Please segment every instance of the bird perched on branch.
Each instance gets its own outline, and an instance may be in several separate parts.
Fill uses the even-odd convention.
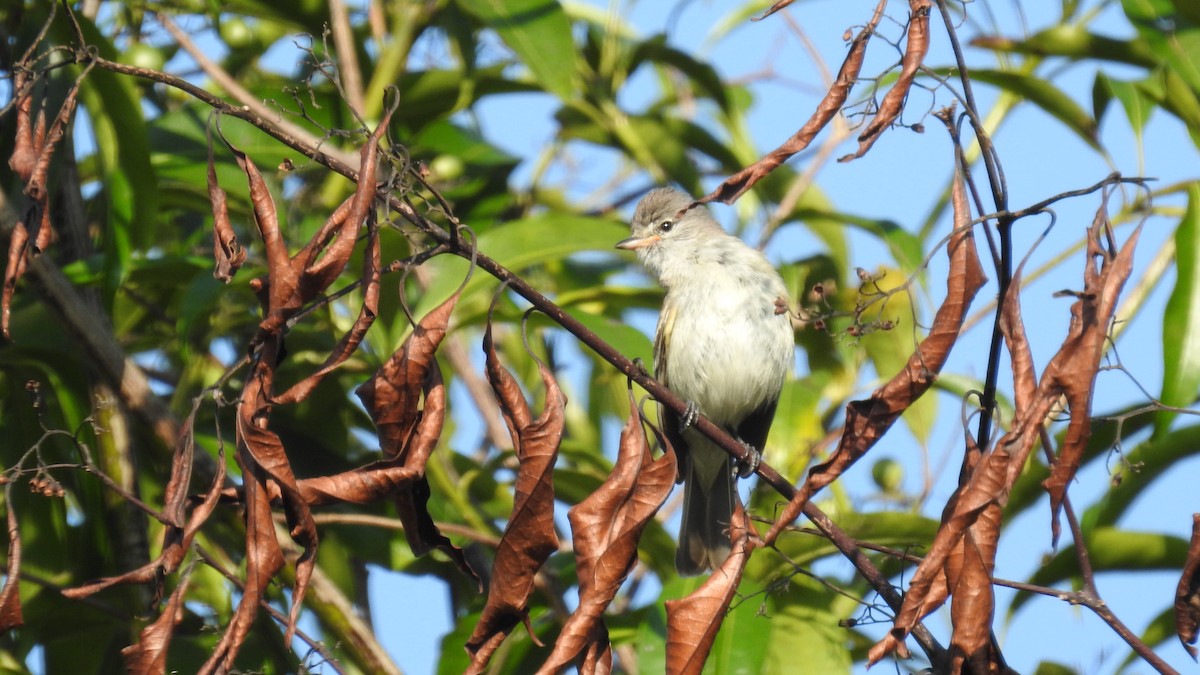
[[[696,575],[719,566],[731,552],[730,524],[737,497],[734,482],[735,469],[732,457],[692,426],[700,413],[745,444],[752,459],[737,468],[737,473],[746,477],[756,469],[773,419],[782,385],[794,362],[794,336],[789,315],[785,283],[763,254],[725,232],[705,207],[677,189],[661,188],[650,191],[637,206],[631,225],[631,236],[617,244],[618,248],[635,251],[641,263],[666,290],[654,344],[654,376],[690,405],[684,416],[662,407],[663,428],[679,456],[684,492],[683,516],[675,567],[683,575]]]

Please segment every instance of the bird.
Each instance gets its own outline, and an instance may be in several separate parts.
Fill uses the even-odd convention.
[[[631,223],[631,236],[615,244],[617,248],[635,252],[640,264],[666,289],[654,339],[654,376],[689,405],[683,415],[660,405],[663,430],[680,459],[679,479],[684,483],[683,513],[675,564],[681,576],[694,576],[719,567],[731,553],[730,525],[736,502],[735,475],[748,476],[758,466],[785,380],[793,368],[795,339],[790,317],[787,288],[780,275],[763,254],[724,230],[705,206],[694,201],[690,195],[673,188],[657,188],[648,192],[637,205]],[[692,426],[700,413],[732,435],[748,449],[749,461],[737,468],[731,456]]]

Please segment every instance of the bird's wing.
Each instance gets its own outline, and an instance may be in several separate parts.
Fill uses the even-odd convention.
[[[667,372],[668,345],[676,316],[676,307],[669,297],[664,302],[660,315],[655,337],[653,353],[655,378],[670,388]],[[681,420],[679,415],[665,406],[660,405],[660,422],[664,434],[676,453],[678,464],[677,483],[682,481],[688,474],[688,462],[687,447],[680,430]]]
[[[737,437],[757,450],[763,452],[768,433],[773,420],[778,402],[778,398],[774,398],[765,402],[748,415],[736,428]]]

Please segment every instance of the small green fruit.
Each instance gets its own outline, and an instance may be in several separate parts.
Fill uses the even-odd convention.
[[[903,482],[904,476],[904,467],[894,459],[885,458],[875,462],[872,468],[872,477],[876,485],[886,493],[894,493],[898,491]]]

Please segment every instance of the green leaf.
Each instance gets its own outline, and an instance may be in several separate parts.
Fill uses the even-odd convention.
[[[1094,149],[1100,150],[1098,139],[1098,126],[1096,120],[1069,96],[1042,76],[1019,72],[982,69],[975,69],[970,71],[972,79],[991,84],[1016,95],[1036,105],[1071,129],[1085,142]]]
[[[1163,317],[1163,347],[1164,379],[1160,400],[1167,406],[1186,407],[1194,401],[1200,388],[1200,262],[1197,249],[1200,245],[1200,183],[1192,183],[1188,189],[1188,206],[1174,234],[1177,276],[1175,286],[1168,300]],[[1167,430],[1175,415],[1166,411],[1159,413],[1154,433],[1159,436]]]
[[[762,669],[722,670],[718,672],[739,672],[773,674],[784,674],[800,672],[831,674],[851,672],[852,663],[851,654],[845,645],[850,636],[838,623],[849,610],[848,599],[816,580],[797,576],[790,580],[786,591],[771,595],[766,616],[759,616],[759,602],[742,602],[729,616],[738,617],[743,631],[756,630],[768,637]],[[797,655],[803,655],[803,668],[797,668]]]
[[[877,286],[879,291],[897,290],[891,297],[877,305],[864,316],[864,321],[888,321],[894,326],[889,330],[877,330],[863,336],[860,341],[875,368],[880,384],[889,380],[902,371],[916,348],[917,342],[923,336],[914,324],[916,314],[913,306],[911,290],[903,290],[898,287],[905,282],[906,277],[902,269],[884,269],[874,275],[876,281],[867,287]],[[902,419],[919,442],[923,444],[929,439],[937,413],[937,398],[935,392],[919,397],[902,415]]]
[[[691,54],[671,47],[666,44],[666,36],[659,35],[639,43],[634,51],[629,69],[632,74],[642,62],[649,62],[672,66],[685,75],[705,94],[715,101],[722,110],[727,111],[729,107],[729,100],[726,86],[715,69],[706,62],[695,59]]]
[[[530,218],[508,222],[489,230],[479,237],[477,249],[518,274],[529,268],[585,251],[612,251],[615,243],[628,235],[627,225],[613,220],[560,213],[544,213]],[[436,271],[436,277],[415,309],[415,316],[422,316],[453,293],[467,273],[469,261],[453,256],[441,256],[427,263],[428,268]],[[482,319],[499,282],[487,273],[475,272],[455,310],[456,321],[466,323]],[[402,331],[407,332],[407,321]]]
[[[1122,6],[1127,16],[1154,54],[1176,73],[1195,91],[1200,91],[1200,25],[1194,18],[1195,10],[1182,12],[1172,0],[1122,0]]]
[[[760,611],[760,602],[753,600],[735,604],[725,616],[705,666],[705,671],[713,673],[765,673],[764,664],[768,649],[774,640],[778,616],[764,616]]]
[[[1176,571],[1182,567],[1186,558],[1189,542],[1179,537],[1157,533],[1128,531],[1112,527],[1097,527],[1084,537],[1093,567],[1097,572],[1112,571],[1141,572],[1167,570]],[[1075,545],[1071,545],[1059,552],[1029,579],[1028,583],[1043,586],[1051,586],[1068,581],[1077,581],[1079,576]],[[1034,595],[1021,590],[1015,597],[1009,612],[1010,619]]]
[[[852,538],[898,548],[922,546],[931,541],[938,527],[938,521],[915,513],[881,511],[877,512],[847,512],[824,504],[827,514]],[[785,534],[777,540],[777,547],[788,557],[786,562],[779,557],[763,553],[752,557],[747,568],[746,577],[765,583],[792,572],[792,564],[804,566],[827,556],[840,555],[836,547],[823,537],[798,532]],[[754,502],[751,508],[771,509],[778,499],[775,493],[759,489],[754,495],[757,500],[761,494],[764,503]]]
[[[536,81],[564,101],[574,96],[577,52],[571,32],[571,23],[556,0],[459,0],[459,5],[495,31],[531,71]]]
[[[1174,606],[1172,606],[1162,612],[1151,621],[1141,635],[1142,642],[1153,648],[1165,644],[1168,640],[1173,641],[1177,638]],[[1136,652],[1131,651],[1116,672],[1119,674],[1127,672],[1129,667],[1135,663],[1144,663]]]
[[[80,90],[80,101],[87,110],[97,148],[99,178],[107,191],[108,218],[103,243],[105,254],[105,296],[109,305],[125,277],[132,247],[150,245],[157,223],[159,197],[156,178],[151,164],[147,128],[139,99],[139,93],[131,78],[101,69],[93,69],[83,81]],[[80,26],[85,37],[105,58],[117,59],[117,51],[89,20],[80,17]]]
[[[1145,94],[1139,86],[1139,82],[1124,81],[1111,78],[1101,72],[1097,74],[1093,88],[1093,108],[1095,117],[1098,122],[1104,113],[1109,100],[1116,98],[1122,104],[1131,127],[1134,131],[1140,145],[1144,128],[1156,106]]]
[[[1024,40],[1017,40],[993,36],[977,38],[971,42],[972,46],[988,48],[999,52],[1025,54],[1035,56],[1060,56],[1075,60],[1104,60],[1150,68],[1158,64],[1156,56],[1142,40],[1120,40],[1088,32],[1084,26],[1076,24],[1056,26],[1037,33]]]

